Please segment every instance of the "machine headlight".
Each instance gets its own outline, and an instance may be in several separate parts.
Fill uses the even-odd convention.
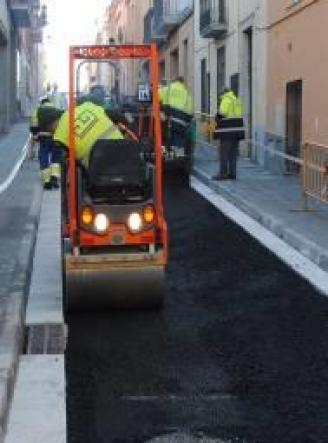
[[[98,233],[104,233],[108,230],[109,226],[109,219],[106,215],[102,213],[99,213],[95,215],[94,222],[94,227]]]
[[[131,232],[136,233],[140,232],[142,228],[143,224],[143,221],[141,215],[138,213],[131,213],[128,219],[127,225]]]

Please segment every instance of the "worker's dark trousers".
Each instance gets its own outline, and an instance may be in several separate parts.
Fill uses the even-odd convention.
[[[170,146],[180,147],[184,147],[186,142],[186,129],[185,127],[174,122],[172,122],[171,125],[171,129]]]
[[[235,178],[236,176],[237,159],[238,153],[239,141],[235,139],[231,139],[227,140],[223,140],[219,143],[218,147],[220,163],[220,175]]]
[[[40,141],[39,154],[39,159],[40,169],[41,171],[49,168],[53,163],[60,164],[61,160],[61,148],[57,146],[56,145],[51,139],[41,139]]]

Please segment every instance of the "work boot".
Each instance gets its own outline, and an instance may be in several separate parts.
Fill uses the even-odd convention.
[[[51,182],[46,182],[45,184],[44,182],[43,189],[46,190],[50,190],[52,189],[52,185]]]
[[[51,184],[52,188],[57,189],[59,189],[59,182],[57,177],[55,176],[51,176]]]

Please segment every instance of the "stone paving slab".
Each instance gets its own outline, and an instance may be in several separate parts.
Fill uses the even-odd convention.
[[[300,183],[300,179],[296,176],[276,175],[245,159],[239,159],[237,181],[228,181],[218,182],[211,179],[218,171],[219,165],[216,150],[209,146],[197,146],[195,153],[193,174],[205,184],[259,222],[323,269],[328,271],[328,206],[312,201],[310,213],[302,210],[303,206]]]
[[[5,443],[66,443],[66,415],[65,394],[64,355],[49,356],[47,355],[38,356],[22,356],[20,362],[12,409]]]

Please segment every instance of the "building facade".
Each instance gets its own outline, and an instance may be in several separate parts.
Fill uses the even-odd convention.
[[[328,136],[328,91],[326,87],[326,83],[328,68],[328,59],[326,55],[326,44],[328,33],[326,25],[326,19],[328,15],[328,2],[324,0],[277,0],[270,2],[268,30],[269,34],[268,81],[268,100],[269,104],[267,116],[267,146],[276,151],[281,151],[295,157],[300,157],[302,142],[313,141],[318,143],[327,144]],[[287,169],[292,171],[299,168],[291,162],[287,162]],[[315,31],[308,32],[308,27],[310,23],[315,24]]]
[[[112,43],[115,44],[142,44],[144,33],[143,31],[144,17],[150,5],[151,0],[113,0],[106,10],[103,23],[97,37],[97,43],[104,44]],[[120,61],[109,64],[100,64],[97,69],[92,71],[98,82],[104,85],[108,92],[118,94],[118,90],[121,98],[133,96],[137,93],[138,82],[142,80],[142,61],[137,60]]]
[[[28,115],[31,107],[40,92],[40,86],[39,49],[38,45],[42,42],[42,28],[46,22],[46,11],[44,7],[42,8],[38,0],[0,0],[0,121],[0,132],[8,132],[11,123],[15,122],[18,117]]]
[[[153,42],[157,43],[159,47],[159,70],[160,80],[165,81],[171,80],[178,76],[183,76],[189,87],[193,90],[194,82],[194,4],[193,0],[154,0],[151,7],[145,16],[144,27],[144,40],[146,43]]]
[[[265,135],[266,117],[266,98],[267,52],[267,0],[196,0],[195,5],[195,81],[194,86],[196,111],[215,115],[217,111],[218,99],[225,87],[232,87],[237,90],[245,105],[245,119],[248,131],[248,138],[257,142],[247,145],[247,153],[250,157],[258,159],[261,157],[261,146]]]

